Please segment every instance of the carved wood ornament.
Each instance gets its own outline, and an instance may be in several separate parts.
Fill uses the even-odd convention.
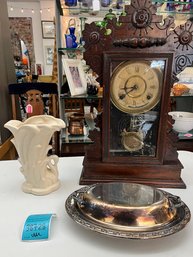
[[[84,58],[88,64],[99,76],[98,80],[104,87],[104,110],[102,114],[102,122],[99,118],[98,123],[101,131],[95,130],[90,132],[90,137],[96,142],[89,147],[84,159],[83,170],[80,180],[80,184],[89,184],[97,182],[124,181],[129,181],[143,183],[163,187],[186,187],[180,177],[182,166],[178,159],[178,155],[175,145],[176,138],[171,129],[171,118],[162,131],[158,136],[163,138],[163,152],[159,164],[152,167],[151,161],[144,165],[139,157],[139,164],[135,163],[131,164],[105,163],[102,158],[105,139],[104,134],[102,137],[104,123],[106,118],[105,113],[108,104],[105,103],[105,98],[108,93],[108,80],[106,76],[111,75],[104,65],[105,54],[112,53],[118,56],[123,56],[128,54],[135,56],[147,57],[148,55],[157,54],[158,58],[161,53],[173,53],[173,64],[168,67],[171,71],[171,78],[168,78],[169,83],[165,88],[164,97],[165,105],[169,106],[170,94],[170,88],[176,79],[176,75],[186,67],[192,65],[193,57],[193,24],[189,19],[182,25],[175,27],[174,21],[174,17],[169,16],[163,20],[162,15],[156,14],[158,8],[149,0],[132,0],[130,5],[125,6],[126,15],[122,16],[118,18],[106,19],[106,28],[99,27],[95,22],[86,25],[83,34],[85,42],[85,47]],[[167,107],[162,107],[163,122],[167,116]]]
[[[100,81],[102,84],[103,62],[103,52],[112,50],[115,51],[127,51],[132,49],[130,48],[135,48],[140,55],[141,48],[146,48],[147,53],[150,46],[152,51],[158,52],[161,51],[175,51],[175,57],[173,69],[173,74],[175,75],[182,71],[186,67],[191,65],[193,60],[193,23],[189,20],[183,25],[175,27],[173,16],[169,16],[163,20],[162,15],[156,15],[157,7],[151,1],[141,0],[139,1],[133,0],[130,5],[125,7],[126,16],[120,16],[118,20],[115,16],[112,20],[108,19],[106,28],[111,30],[111,35],[105,35],[106,30],[97,26],[95,22],[86,25],[83,34],[85,42],[85,49],[84,58],[87,62],[100,76]]]

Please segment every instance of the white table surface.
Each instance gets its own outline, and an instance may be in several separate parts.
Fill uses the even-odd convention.
[[[192,221],[181,231],[173,235],[163,238],[148,240],[137,240],[110,238],[86,229],[75,223],[67,214],[64,206],[66,198],[74,191],[80,188],[78,183],[82,168],[82,163],[83,157],[65,157],[60,159],[58,166],[61,183],[60,189],[46,196],[36,196],[22,192],[21,188],[24,178],[19,169],[20,165],[18,161],[0,161],[0,257],[10,257],[14,256],[23,257],[55,257],[81,257],[85,256],[100,257],[132,256],[175,257],[193,257],[193,225]],[[28,215],[40,213],[56,213],[57,217],[52,219],[50,239],[46,241],[26,242],[21,242],[21,234],[24,222]],[[193,153],[189,152],[179,151],[179,158],[184,166],[182,173],[182,177],[187,186],[187,189],[163,189],[179,196],[188,206],[193,214]]]

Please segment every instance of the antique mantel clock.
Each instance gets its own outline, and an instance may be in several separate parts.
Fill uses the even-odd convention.
[[[163,187],[175,187],[184,188],[185,185],[181,178],[182,165],[178,159],[178,154],[175,146],[176,136],[172,131],[171,119],[168,114],[170,99],[170,88],[175,80],[176,74],[192,63],[193,55],[193,45],[192,38],[193,24],[189,21],[178,27],[174,28],[174,19],[170,16],[163,20],[161,15],[156,15],[156,5],[148,1],[139,1],[133,0],[125,9],[126,15],[115,18],[107,19],[105,28],[100,28],[94,22],[86,25],[83,35],[86,43],[84,57],[87,62],[99,76],[99,81],[104,88],[103,99],[103,111],[97,122],[99,129],[90,132],[90,137],[94,139],[94,144],[89,147],[84,158],[82,174],[80,180],[80,184],[89,184],[97,182],[123,181],[140,183]]]

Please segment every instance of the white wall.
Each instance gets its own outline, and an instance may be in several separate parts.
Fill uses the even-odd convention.
[[[55,14],[54,1],[45,1],[35,2],[29,2],[25,1],[27,2],[20,2],[9,1],[7,2],[8,6],[8,13],[9,17],[31,17],[32,19],[34,45],[35,57],[35,62],[42,65],[44,74],[48,75],[52,74],[52,65],[46,65],[45,56],[45,46],[53,46],[54,44],[54,40],[52,39],[43,39],[42,37],[42,33],[41,20],[49,20],[53,21],[54,19]],[[23,7],[24,12],[22,13],[21,11]],[[40,9],[42,9],[42,13],[40,13]],[[13,9],[11,12],[11,7],[13,7]],[[50,11],[48,13],[48,9],[49,7]],[[32,13],[32,8],[34,11],[34,13]]]
[[[42,9],[41,20],[49,20],[54,21],[55,17],[55,1],[47,1],[43,0],[45,1],[40,1],[40,8]],[[54,46],[54,39],[43,39],[42,45],[43,47],[43,57],[45,70],[45,74],[52,74],[52,65],[48,65],[46,64],[45,51],[45,47],[48,46]],[[48,12],[48,7],[51,10],[49,11]]]

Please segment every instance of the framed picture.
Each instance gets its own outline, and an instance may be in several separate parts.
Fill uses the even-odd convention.
[[[53,21],[41,21],[42,27],[42,34],[43,38],[48,39],[54,39],[55,37],[55,26]]]
[[[53,58],[54,50],[54,46],[45,46],[45,56],[46,64],[48,65],[52,65],[53,63]]]
[[[63,58],[63,65],[66,76],[70,90],[71,96],[86,94],[87,90],[87,83],[85,73],[83,69],[81,60],[73,59],[67,59]]]

